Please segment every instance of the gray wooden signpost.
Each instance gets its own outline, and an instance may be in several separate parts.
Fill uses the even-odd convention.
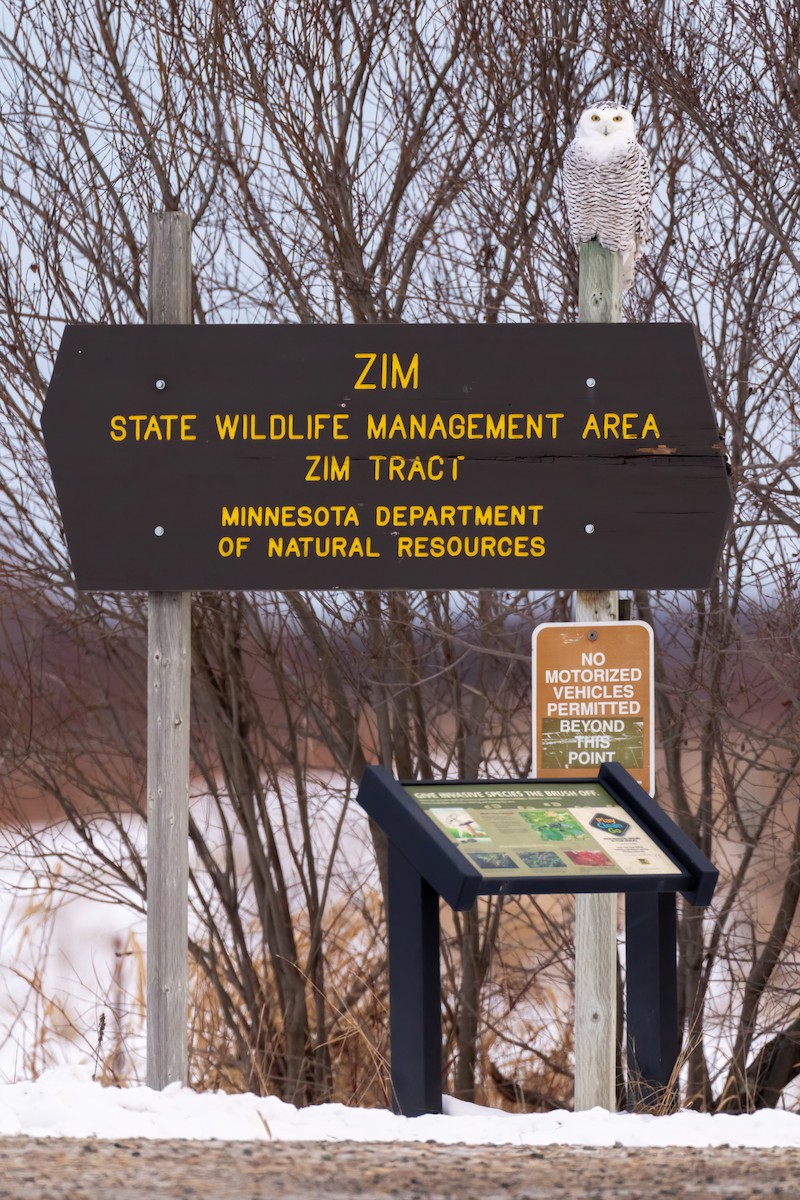
[[[187,1083],[188,953],[188,835],[190,676],[190,592],[150,592],[148,600],[147,771],[147,1085],[158,1090],[174,1082]],[[188,215],[172,212],[151,215],[149,229],[149,265],[148,322],[152,324],[190,324],[192,317],[191,224]],[[167,370],[152,381],[154,397],[169,388]]]
[[[617,1018],[617,894],[587,893],[575,897],[575,1023],[574,1110],[579,1111],[598,1106],[614,1111],[616,1106]],[[605,249],[595,241],[580,246],[579,289],[579,321],[584,322],[619,322],[621,313],[621,255]],[[605,622],[618,620],[619,596],[618,591],[577,591],[576,596],[575,621]]]

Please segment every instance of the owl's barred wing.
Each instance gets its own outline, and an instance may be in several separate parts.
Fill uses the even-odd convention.
[[[650,166],[648,155],[642,146],[637,145],[639,156],[639,169],[638,192],[636,206],[635,232],[636,240],[636,254],[637,260],[641,255],[643,246],[648,242],[651,236],[651,189]]]
[[[568,146],[565,153],[563,164],[562,174],[569,226],[573,242],[577,248],[579,244],[578,232],[581,197],[583,190],[584,168],[580,162],[574,139]]]

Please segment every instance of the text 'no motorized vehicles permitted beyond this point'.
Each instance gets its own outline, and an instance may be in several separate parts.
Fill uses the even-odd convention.
[[[556,779],[578,778],[595,775],[603,762],[616,762],[625,767],[642,787],[652,795],[654,788],[654,717],[653,712],[652,629],[641,621],[614,623],[555,623],[538,626],[533,636],[532,673],[534,770],[538,777]]]

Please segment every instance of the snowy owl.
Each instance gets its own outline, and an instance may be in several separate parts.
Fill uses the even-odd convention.
[[[568,216],[572,238],[577,248],[581,242],[596,240],[608,249],[622,253],[622,288],[629,288],[633,280],[634,268],[650,235],[650,172],[647,154],[637,141],[633,115],[626,109],[611,102],[589,107],[581,116],[574,137],[566,150],[563,173]]]

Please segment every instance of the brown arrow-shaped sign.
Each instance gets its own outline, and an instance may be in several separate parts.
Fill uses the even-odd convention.
[[[44,409],[43,428],[78,588],[95,590],[583,588],[695,588],[709,585],[733,506],[730,484],[695,332],[688,324],[513,326],[72,326],[65,331]]]

